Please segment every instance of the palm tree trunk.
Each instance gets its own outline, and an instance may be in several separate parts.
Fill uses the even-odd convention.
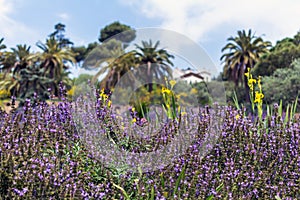
[[[148,92],[152,92],[153,89],[152,76],[150,72],[151,72],[151,62],[148,61],[147,63],[148,69],[147,73],[148,79],[148,83],[149,89],[148,87]]]
[[[248,72],[248,68],[252,69],[251,65],[249,66],[246,65],[243,69],[242,75],[243,77],[245,89],[246,95],[246,102],[249,103],[251,102],[250,97],[250,93],[249,95],[250,89],[248,83],[248,81],[244,74]]]

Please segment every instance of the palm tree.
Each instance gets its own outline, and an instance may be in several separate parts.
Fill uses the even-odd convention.
[[[69,61],[71,64],[76,63],[75,56],[75,55],[71,49],[67,48],[61,48],[59,42],[53,37],[49,37],[51,38],[47,39],[45,44],[38,42],[37,45],[43,52],[39,52],[28,57],[31,60],[39,65],[39,67],[43,69],[43,76],[45,76],[51,79],[56,80],[55,82],[57,82],[57,80],[62,80],[62,79],[64,72],[68,70],[70,68],[66,65]],[[59,94],[58,87],[52,87],[56,96]],[[59,83],[54,83],[57,84]]]
[[[16,48],[11,48],[12,52],[4,52],[2,60],[2,69],[4,72],[4,76],[0,83],[1,86],[0,89],[4,89],[9,90],[12,95],[14,96],[18,96],[20,91],[21,86],[20,79],[20,72],[21,70],[26,68],[27,67],[29,62],[27,58],[30,54],[30,46],[24,45],[17,45]]]
[[[150,84],[149,85],[148,91],[150,92],[153,90],[152,85],[154,79],[158,79],[165,76],[171,76],[172,78],[172,71],[169,65],[173,66],[173,64],[170,59],[170,58],[174,58],[174,56],[170,54],[164,49],[158,49],[159,44],[159,40],[153,45],[152,41],[150,39],[149,42],[145,41],[142,41],[142,46],[136,45],[137,50],[134,50],[135,53],[138,59],[138,60],[139,65],[147,65],[147,70],[145,73],[147,77],[146,81]]]
[[[136,58],[134,53],[132,52],[127,52],[129,53],[124,53],[124,54],[115,59],[107,65],[102,68],[95,76],[95,78],[98,77],[106,72],[106,76],[102,79],[100,86],[103,88],[110,89],[112,88],[120,81],[121,77],[127,74],[128,76],[126,80],[124,79],[125,83],[124,81],[123,83],[130,86],[133,86],[131,81],[129,80],[134,80],[134,76],[132,72],[132,71],[136,66]]]
[[[124,49],[122,47],[122,42],[112,39],[95,48],[89,53],[82,66],[87,69],[100,69],[97,73],[93,78],[93,82],[97,82],[100,76],[104,76],[100,82],[100,87],[107,89],[113,88],[123,75],[129,72],[129,76],[134,77],[131,73],[132,68],[135,66],[136,61],[135,54],[132,52],[125,53]]]
[[[0,41],[0,72],[2,72],[2,67],[3,69],[2,65],[3,67],[3,54],[5,53],[1,52],[1,51],[7,47],[5,46],[7,45],[3,44],[4,38],[1,38]]]
[[[30,54],[30,46],[27,46],[26,44],[24,45],[17,45],[16,48],[11,48],[12,52],[6,52],[4,53],[4,57],[2,63],[2,70],[5,71],[5,75],[6,73],[10,73],[12,72],[14,74],[18,73],[20,70],[26,68],[29,62],[28,57]]]
[[[252,34],[251,29],[249,29],[247,34],[245,30],[238,31],[238,36],[234,37],[231,37],[227,39],[230,42],[226,46],[222,48],[222,52],[226,52],[220,58],[224,63],[223,75],[229,80],[234,81],[236,88],[240,83],[244,85],[247,91],[246,92],[248,95],[248,89],[247,81],[244,77],[244,73],[248,72],[247,68],[253,68],[256,63],[261,55],[268,52],[268,48],[272,44],[268,41],[263,41],[263,39]]]
[[[9,76],[4,76],[3,74],[3,79],[0,80],[0,90],[6,90],[10,91],[11,95],[14,96],[18,96],[20,89],[21,85],[19,81],[18,82],[19,78],[15,78],[20,76],[13,77],[12,74],[7,75]]]

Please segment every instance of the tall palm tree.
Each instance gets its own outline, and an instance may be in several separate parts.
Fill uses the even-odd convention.
[[[45,44],[38,42],[37,45],[43,52],[38,52],[28,57],[33,62],[39,65],[39,67],[43,69],[43,76],[45,76],[48,78],[55,80],[55,81],[52,86],[52,88],[54,91],[55,95],[59,95],[58,85],[57,81],[62,80],[64,76],[64,72],[65,72],[70,68],[67,64],[68,62],[72,64],[76,63],[75,56],[75,55],[71,49],[66,47],[60,47],[60,46],[59,42],[53,37],[49,37],[51,38],[47,39]]]
[[[147,81],[149,85],[148,91],[150,92],[153,90],[152,85],[154,79],[166,76],[171,76],[172,78],[172,71],[169,65],[173,66],[173,64],[170,59],[175,57],[174,56],[170,54],[164,49],[158,49],[159,44],[158,40],[154,45],[150,39],[149,42],[145,41],[142,41],[142,46],[136,45],[137,50],[134,50],[135,53],[138,59],[139,65],[147,65],[147,70],[145,73],[147,77]]]
[[[68,62],[73,63],[77,62],[75,60],[75,54],[68,48],[61,48],[58,41],[53,37],[49,37],[51,38],[47,39],[45,44],[38,42],[37,45],[43,52],[39,52],[29,57],[32,60],[40,63],[40,67],[45,69],[45,73],[51,78],[59,77],[63,71],[68,69],[69,67],[65,64]]]
[[[29,63],[28,59],[27,59],[30,54],[30,46],[24,45],[17,45],[16,48],[11,48],[12,52],[4,52],[1,63],[1,68],[4,72],[4,76],[0,83],[0,89],[4,89],[9,90],[12,95],[14,96],[18,96],[20,92],[21,85],[20,78],[20,71],[21,71],[27,67]]]
[[[272,44],[268,41],[263,41],[263,38],[253,35],[250,28],[247,33],[246,30],[238,31],[238,36],[234,37],[231,37],[227,39],[230,42],[226,46],[222,48],[222,52],[226,52],[220,58],[224,63],[223,75],[229,80],[233,81],[237,87],[239,83],[244,84],[247,91],[248,89],[247,81],[244,77],[244,73],[248,72],[247,68],[253,68],[256,63],[261,55],[268,52],[268,48]],[[245,92],[248,94],[248,91]]]
[[[134,53],[132,52],[127,52],[129,53],[124,53],[124,54],[115,59],[107,65],[105,66],[97,73],[95,77],[99,77],[99,75],[104,74],[106,71],[106,76],[102,79],[101,84],[100,84],[102,88],[110,89],[112,88],[120,81],[121,77],[127,74],[127,78],[123,83],[127,85],[132,86],[133,81],[132,83],[130,80],[134,80],[134,75],[132,72],[132,68],[133,70],[136,66],[136,58]]]
[[[14,74],[18,73],[19,71],[23,69],[27,66],[29,62],[28,57],[30,54],[30,46],[28,46],[25,44],[23,45],[17,45],[16,48],[11,48],[12,51],[10,52],[4,52],[4,57],[2,61],[2,69],[5,73],[10,73],[12,72]]]
[[[123,75],[129,72],[129,76],[133,76],[131,73],[132,68],[135,66],[136,61],[135,54],[132,52],[125,53],[124,49],[122,47],[122,42],[112,39],[94,48],[89,54],[83,63],[83,67],[87,69],[100,69],[97,73],[93,78],[93,82],[97,82],[98,79],[102,76],[104,76],[100,82],[100,87],[107,89],[113,88]]]

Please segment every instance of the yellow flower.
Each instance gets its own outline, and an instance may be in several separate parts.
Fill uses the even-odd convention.
[[[198,94],[198,93],[197,89],[193,88],[192,88],[190,92],[190,93],[194,95]]]
[[[253,92],[254,86],[252,85],[256,83],[256,79],[250,78],[248,81],[248,85],[251,91],[252,90]]]
[[[247,68],[248,72],[246,73],[245,74],[245,75],[248,79],[250,75],[250,68]]]
[[[108,102],[108,107],[111,107],[111,103],[112,103],[110,99]]]
[[[248,80],[248,83],[251,84],[255,84],[256,83],[256,79],[252,79],[252,78]]]
[[[258,86],[260,90],[260,92],[262,92],[261,79],[261,77],[259,75],[257,82]]]
[[[264,97],[263,93],[256,91],[255,94],[255,98],[254,103],[261,103],[263,98],[264,98]]]
[[[132,123],[135,123],[137,121],[136,118],[133,118],[132,121]]]
[[[248,73],[245,73],[245,76],[248,78],[250,76],[250,72],[246,72]]]
[[[240,117],[240,116],[238,113],[235,117],[237,121]]]
[[[176,83],[176,81],[174,80],[172,80],[169,82],[171,86],[172,89]]]
[[[100,94],[100,96],[103,96],[104,92],[104,88],[102,88]]]
[[[186,112],[181,112],[182,117],[183,116],[187,114]]]
[[[172,91],[164,87],[162,89],[162,93],[165,93],[170,94],[171,92]]]
[[[166,198],[168,198],[168,192],[163,192],[163,196]]]
[[[104,94],[102,95],[104,96],[102,96],[104,100],[107,100],[108,99],[108,95]]]

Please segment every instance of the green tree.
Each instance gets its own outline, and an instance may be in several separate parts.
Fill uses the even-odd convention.
[[[282,68],[276,69],[274,73],[270,76],[266,76],[262,78],[262,85],[264,96],[265,94],[264,101],[267,103],[271,105],[275,103],[279,103],[281,99],[282,100],[284,105],[287,105],[288,103],[292,103],[296,98],[298,95],[300,98],[300,59],[297,59],[292,63],[291,68],[283,69]],[[298,107],[299,109],[299,105],[298,103]]]
[[[268,52],[268,47],[270,47],[271,43],[267,41],[263,41],[262,37],[256,37],[252,32],[250,28],[247,33],[246,30],[238,31],[238,36],[234,37],[231,37],[226,40],[230,41],[222,48],[222,52],[226,52],[220,58],[224,63],[223,76],[229,80],[233,81],[237,87],[239,83],[244,84],[245,88],[247,88],[247,81],[244,77],[244,73],[248,72],[246,68],[253,68],[262,54]]]
[[[131,71],[132,67],[134,67],[136,62],[135,59],[135,54],[132,52],[125,53],[124,49],[122,48],[122,44],[119,40],[111,39],[96,47],[90,52],[84,61],[83,66],[86,69],[98,69],[98,71],[92,80],[96,82],[98,81],[95,81],[101,78],[100,83],[101,88],[112,89],[124,74]]]
[[[150,84],[148,90],[150,93],[153,89],[153,84],[152,84],[155,79],[158,79],[166,76],[171,77],[172,77],[172,70],[170,66],[174,66],[171,60],[174,56],[170,54],[164,49],[158,49],[159,44],[158,40],[154,45],[151,40],[149,42],[145,41],[142,41],[142,46],[136,45],[138,44],[135,45],[137,50],[133,50],[136,55],[138,60],[138,63],[141,67],[141,65],[145,65],[148,67],[143,71],[142,69],[142,74],[144,74],[148,77],[146,81]]]
[[[89,43],[87,47],[83,46],[79,46],[71,47],[71,49],[74,53],[75,55],[75,59],[77,63],[82,64],[83,62],[91,51],[100,44],[96,43],[98,42],[92,42],[94,43]]]
[[[64,24],[60,23],[59,23],[54,26],[55,30],[54,32],[49,35],[49,37],[53,37],[54,38],[58,41],[59,45],[60,48],[64,47],[68,47],[74,44],[74,43],[69,40],[71,39],[66,38],[64,33],[65,31],[66,26]]]
[[[99,40],[101,42],[107,41],[105,40],[109,39],[113,37],[113,38],[120,41],[124,44],[126,45],[135,39],[136,35],[135,34],[135,30],[134,30],[129,26],[121,23],[117,21],[105,26],[102,30],[101,28]]]
[[[80,85],[82,83],[87,83],[87,82],[92,80],[93,79],[93,75],[87,74],[81,74],[76,78],[74,78],[74,85],[77,86],[75,85]]]
[[[49,37],[51,38],[47,39],[45,44],[38,42],[37,45],[43,52],[38,52],[28,57],[28,59],[30,59],[34,62],[42,69],[43,69],[43,73],[42,75],[47,77],[50,79],[54,80],[54,82],[51,88],[52,88],[56,96],[57,95],[59,94],[58,85],[59,85],[59,81],[63,80],[64,76],[64,72],[66,72],[69,68],[70,67],[66,64],[68,63],[72,64],[76,62],[75,57],[74,59],[75,55],[70,49],[70,48],[63,47],[61,48],[58,42],[53,37]]]
[[[14,96],[18,96],[19,94],[21,85],[19,81],[19,75],[15,75],[13,76],[12,74],[8,74],[8,76],[4,76],[3,74],[3,79],[0,80],[0,90],[5,90],[10,91],[11,95]]]
[[[285,68],[291,68],[291,64],[295,59],[300,58],[300,32],[299,32],[292,38],[285,38],[277,42],[275,46],[271,48],[269,52],[262,56],[259,61],[254,68],[253,73],[256,75],[264,76],[268,76],[272,75],[275,71],[276,69]]]
[[[11,48],[12,52],[4,52],[4,55],[2,61],[2,69],[4,72],[4,78],[0,83],[2,87],[0,87],[4,90],[8,90],[14,96],[19,96],[21,84],[19,81],[20,73],[21,70],[26,68],[28,65],[30,61],[29,62],[28,57],[30,54],[30,46],[24,45],[17,45],[16,48]]]
[[[110,63],[104,67],[97,73],[95,77],[98,77],[105,72],[107,72],[105,76],[102,80],[100,84],[102,88],[110,89],[112,88],[120,81],[121,77],[127,74],[126,78],[123,79],[123,83],[129,86],[133,86],[134,75],[132,72],[132,68],[133,70],[136,66],[136,58],[134,53],[133,52],[129,52],[123,54],[115,59]]]
[[[2,63],[2,70],[6,73],[10,73],[12,72],[14,74],[18,73],[20,70],[26,68],[29,62],[28,57],[30,54],[30,46],[28,46],[25,44],[23,45],[17,45],[16,48],[11,48],[12,51],[10,52],[6,52],[4,53],[4,57]]]
[[[38,98],[44,100],[48,98],[49,98],[48,86],[49,86],[55,81],[45,76],[43,76],[44,72],[44,69],[36,65],[31,65],[26,68],[21,70],[20,72],[20,76],[18,77],[18,81],[20,84],[20,89],[19,87],[20,92],[19,96],[23,102],[26,98],[32,98],[36,93],[36,95],[40,97]]]

